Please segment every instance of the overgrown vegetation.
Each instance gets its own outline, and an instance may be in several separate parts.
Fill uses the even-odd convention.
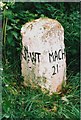
[[[80,40],[79,42],[80,36],[79,20],[80,16],[79,9],[80,8],[79,3],[41,3],[37,3],[33,2],[29,3],[20,3],[15,2],[17,3],[4,3],[4,8],[2,12],[3,16],[3,69],[4,67],[3,76],[3,106],[3,111],[2,120],[6,119],[11,120],[73,120],[80,120],[80,90],[80,83],[79,78],[80,80],[79,73],[79,48]],[[64,27],[65,33],[65,41],[67,57],[67,82],[66,86],[63,86],[61,93],[55,93],[51,96],[49,96],[48,92],[44,93],[38,88],[25,87],[21,84],[23,79],[21,75],[21,68],[20,66],[21,62],[20,58],[22,46],[21,36],[20,32],[22,25],[31,20],[36,19],[40,17],[45,17],[45,16],[53,19],[57,19],[62,25]]]

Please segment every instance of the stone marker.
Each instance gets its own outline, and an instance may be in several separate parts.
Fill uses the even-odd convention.
[[[30,85],[40,86],[43,90],[44,88],[48,90],[49,90],[50,93],[55,92],[56,92],[60,91],[63,81],[66,81],[66,55],[64,49],[65,49],[64,40],[64,30],[60,23],[57,21],[52,19],[46,18],[40,18],[31,22],[29,22],[24,25],[23,26],[21,30],[22,38],[23,49],[22,50],[22,65],[21,63],[22,69],[22,74],[24,77],[24,83],[25,85],[32,84]]]

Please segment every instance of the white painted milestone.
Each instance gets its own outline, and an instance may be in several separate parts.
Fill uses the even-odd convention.
[[[56,20],[55,20],[48,18],[40,18],[36,20],[34,20],[31,22],[29,22],[24,25],[23,26],[21,30],[22,38],[23,49],[22,50],[22,61],[21,65],[22,69],[22,74],[24,78],[24,84],[26,85],[30,84],[32,85],[39,86],[43,89],[46,89],[50,91],[50,93],[54,92],[58,92],[61,88],[63,82],[66,81],[66,58],[64,40],[64,30],[61,24]]]

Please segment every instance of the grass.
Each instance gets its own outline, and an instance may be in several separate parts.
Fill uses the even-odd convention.
[[[66,3],[68,4],[62,3],[48,3],[29,3],[31,4],[25,3],[18,3],[16,2],[15,4],[11,5],[11,3],[7,3],[8,9],[7,11],[6,8],[3,12],[3,20],[5,28],[3,30],[4,39],[3,44],[4,42],[3,49],[4,52],[3,57],[4,61],[3,66],[6,71],[4,69],[3,78],[3,84],[2,98],[3,96],[2,104],[3,108],[2,109],[2,120],[80,120],[80,75],[75,71],[79,71],[79,44],[80,34],[79,23],[80,17],[79,8],[79,3]],[[31,86],[26,87],[21,84],[22,78],[18,73],[17,68],[19,67],[20,70],[19,64],[17,64],[20,57],[17,58],[17,56],[20,56],[21,50],[21,43],[20,30],[22,25],[28,21],[44,16],[49,17],[49,18],[56,19],[61,23],[64,28],[65,32],[65,41],[67,57],[67,66],[68,64],[67,73],[69,74],[67,77],[67,82],[66,86],[63,86],[62,91],[59,93],[54,93],[54,94],[50,96],[48,90],[44,93],[42,92],[40,88],[31,88]],[[10,65],[7,65],[9,61]],[[7,36],[4,35],[7,33]]]
[[[80,120],[80,94],[79,73],[74,76],[72,75],[69,76],[67,82],[66,86],[63,86],[62,91],[59,93],[52,93],[54,94],[50,96],[48,91],[47,91],[44,93],[42,92],[40,88],[31,88],[31,86],[25,87],[21,84],[19,85],[16,80],[15,76],[12,74],[14,73],[10,74],[6,73],[8,74],[4,74],[3,83],[3,111],[2,120],[73,120]]]

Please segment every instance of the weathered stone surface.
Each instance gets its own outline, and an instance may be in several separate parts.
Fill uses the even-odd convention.
[[[38,85],[42,87],[40,88],[44,88],[50,91],[50,93],[53,92],[59,91],[61,88],[62,83],[66,80],[66,56],[64,51],[65,47],[64,42],[64,30],[60,23],[57,21],[52,19],[46,18],[42,18],[29,22],[24,25],[23,26],[21,30],[22,38],[23,49],[22,52],[22,74],[24,77],[24,84]]]

